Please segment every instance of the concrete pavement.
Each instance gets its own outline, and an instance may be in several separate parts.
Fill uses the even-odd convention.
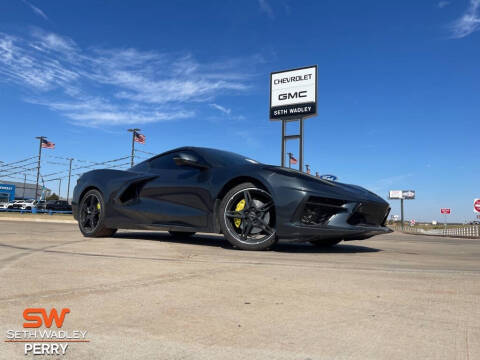
[[[233,250],[221,236],[199,235],[183,242],[173,241],[168,234],[142,231],[121,231],[113,238],[91,239],[83,238],[75,225],[1,221],[0,226],[0,315],[3,339],[9,329],[23,330],[23,310],[31,307],[69,308],[62,330],[87,330],[88,343],[70,343],[64,359],[117,359],[366,359],[480,359],[480,240],[452,239],[393,233],[362,241],[344,243],[328,250],[314,248],[308,244],[280,244],[274,252],[248,252]],[[24,344],[1,342],[0,359],[24,358]]]

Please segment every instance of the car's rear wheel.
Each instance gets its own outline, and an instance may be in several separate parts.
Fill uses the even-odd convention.
[[[80,230],[85,237],[105,237],[112,236],[118,229],[107,228],[105,225],[105,203],[102,195],[98,190],[92,189],[85,194],[80,201],[79,212],[79,219],[78,221]]]
[[[222,232],[228,241],[235,247],[244,250],[265,250],[271,248],[277,241],[277,236],[275,228],[275,210],[273,200],[270,194],[266,191],[251,183],[242,183],[229,191],[224,197],[220,205],[219,220]]]
[[[324,239],[322,240],[318,240],[310,241],[311,244],[317,247],[331,247],[336,245],[342,241],[342,239]]]
[[[194,235],[196,233],[194,232],[173,231],[169,231],[169,233],[172,237],[182,239],[190,237]]]

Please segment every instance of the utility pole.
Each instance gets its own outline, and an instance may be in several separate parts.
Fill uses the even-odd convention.
[[[131,167],[135,166],[134,165],[134,161],[135,145],[135,137],[137,132],[141,131],[142,130],[138,128],[134,128],[132,129],[128,129],[129,132],[132,132],[132,141],[131,158]]]
[[[72,164],[73,158],[69,158],[69,173],[68,178],[67,195],[67,200],[66,198],[67,204],[69,201],[69,194],[70,186],[71,176]]]
[[[26,179],[26,172],[24,175],[24,179],[23,190],[22,199],[25,199],[25,195]]]
[[[37,168],[36,185],[35,200],[38,200],[38,185],[40,174],[41,155],[42,149],[42,144],[43,140],[47,137],[43,136],[38,136],[40,137],[36,137],[36,139],[39,139],[39,148],[38,163]]]
[[[62,179],[60,178],[58,179],[59,181],[58,196],[58,197],[60,201],[61,186]]]

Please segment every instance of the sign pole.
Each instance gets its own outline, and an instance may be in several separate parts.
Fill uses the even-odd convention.
[[[403,198],[399,199],[401,200],[401,227],[403,231],[404,228],[404,200]]]
[[[286,129],[286,120],[284,119],[282,119],[282,135],[281,154],[281,166],[284,167],[285,167],[285,155],[286,141],[285,137]]]
[[[303,172],[303,146],[304,125],[304,119],[302,118],[300,118],[300,129],[299,148],[299,171],[302,172]]]

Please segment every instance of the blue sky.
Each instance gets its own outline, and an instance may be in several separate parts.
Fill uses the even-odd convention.
[[[156,153],[183,145],[209,146],[234,151],[267,163],[280,164],[280,123],[268,121],[269,72],[318,63],[318,116],[305,121],[305,158],[313,171],[335,174],[344,182],[362,185],[385,197],[389,189],[415,189],[418,199],[406,203],[406,217],[421,220],[441,220],[440,207],[452,207],[451,221],[473,220],[472,199],[480,196],[479,133],[480,91],[480,0],[422,1],[292,1],[285,0],[207,1],[74,1],[0,1],[0,117],[5,130],[0,160],[6,163],[36,155],[38,146],[34,136],[45,135],[56,144],[56,150],[43,150],[46,155],[42,170],[43,175],[63,171],[66,157],[92,161],[109,160],[129,155],[131,138],[126,129],[133,126],[140,127],[147,138],[147,145],[137,145],[140,150]],[[298,155],[297,144],[292,142],[287,149]],[[399,214],[398,201],[392,201],[393,214]],[[57,190],[58,181],[46,184]],[[74,167],[90,163],[75,161]],[[288,131],[296,131],[291,123]]]

